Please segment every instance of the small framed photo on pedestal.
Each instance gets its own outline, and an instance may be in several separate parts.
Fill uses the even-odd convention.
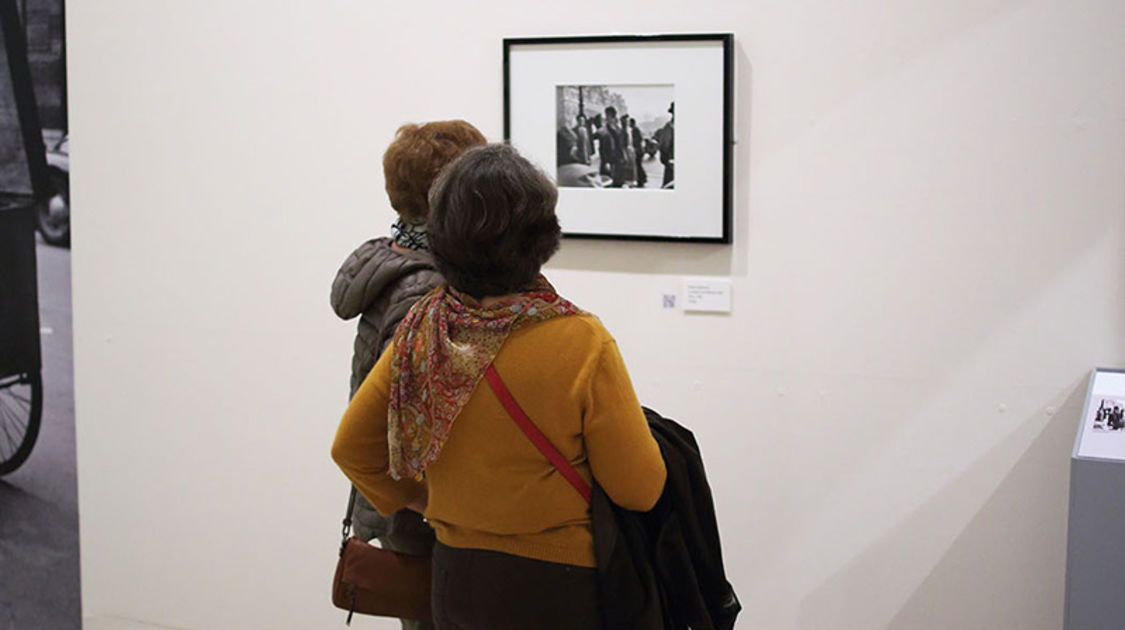
[[[1074,456],[1080,458],[1125,462],[1125,370],[1101,368],[1095,370],[1091,376],[1078,440],[1075,449]]]
[[[732,34],[686,34],[504,39],[504,138],[553,176],[559,188],[558,214],[565,237],[731,243],[732,183],[733,39]]]

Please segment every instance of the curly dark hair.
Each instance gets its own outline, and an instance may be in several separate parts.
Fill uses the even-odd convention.
[[[385,187],[392,206],[407,224],[420,225],[425,223],[429,212],[428,191],[441,169],[468,148],[486,144],[487,140],[479,130],[469,123],[462,120],[453,120],[416,124],[405,124],[398,129],[395,137],[383,156]]]
[[[468,150],[448,166],[440,175],[430,192],[429,242],[438,270],[452,287],[477,299],[513,293],[529,286],[538,275],[541,267],[558,248],[562,232],[555,211],[557,188],[545,174],[509,145],[491,144]]]

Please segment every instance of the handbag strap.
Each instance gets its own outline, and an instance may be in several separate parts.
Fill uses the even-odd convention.
[[[554,466],[579,493],[589,505],[591,500],[592,492],[590,485],[582,478],[519,406],[492,364],[489,364],[485,372],[486,379],[502,405],[514,421],[536,447]]]
[[[350,492],[346,513],[343,522],[342,538],[344,542],[346,542],[350,534],[352,522],[352,516],[357,496],[357,488],[353,485]]]

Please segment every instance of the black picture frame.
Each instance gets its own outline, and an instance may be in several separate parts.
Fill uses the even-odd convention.
[[[558,210],[565,237],[575,238],[731,244],[733,235],[733,181],[734,41],[731,33],[580,36],[504,38],[503,43],[503,138],[549,171],[555,165],[560,194]],[[630,79],[605,81],[605,71],[591,72],[588,83],[568,65],[567,58],[601,69],[613,67],[617,77],[627,76],[629,64],[635,64],[649,53],[656,58],[674,60],[681,49],[702,67],[686,65],[705,77],[707,89],[683,94],[675,71],[653,82],[651,70],[641,73],[650,78],[635,83],[643,88],[652,83],[669,84],[678,110],[681,99],[692,99],[691,112],[707,112],[687,124],[705,132],[691,135],[688,157],[698,157],[708,168],[697,167],[694,172],[680,168],[685,152],[681,144],[683,136],[676,132],[675,161],[677,178],[685,172],[693,178],[673,179],[673,191],[611,189],[619,181],[616,174],[603,190],[584,190],[563,184],[561,162],[552,133],[563,133],[570,123],[561,122],[563,90],[575,86],[580,95],[584,85],[601,87],[632,86]],[[558,109],[550,119],[556,128],[545,132],[548,102]],[[620,216],[596,207],[600,204],[622,209]],[[660,204],[659,211],[646,212],[645,204]],[[677,205],[693,215],[676,215]],[[673,128],[680,128],[681,120],[674,120]],[[602,170],[601,181],[611,179]],[[579,96],[579,111],[586,113]],[[618,71],[618,58],[625,70]],[[696,204],[695,197],[707,202]],[[698,222],[698,231],[690,226]]]

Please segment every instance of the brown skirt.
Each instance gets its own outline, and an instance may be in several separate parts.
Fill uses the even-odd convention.
[[[433,607],[434,625],[437,630],[595,630],[600,627],[596,569],[543,561],[487,550],[453,548],[437,542],[433,554]]]

